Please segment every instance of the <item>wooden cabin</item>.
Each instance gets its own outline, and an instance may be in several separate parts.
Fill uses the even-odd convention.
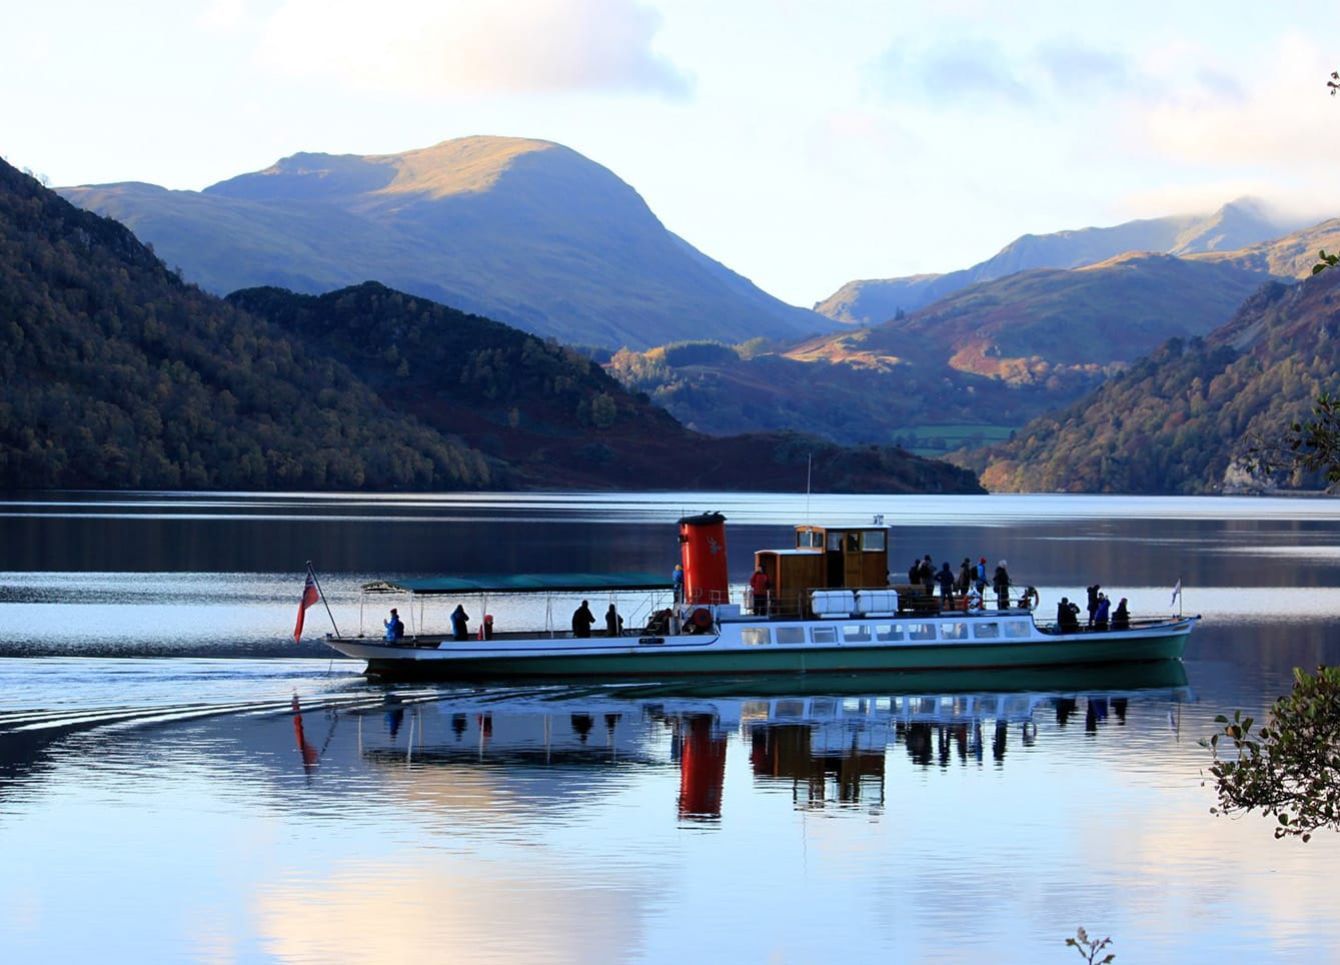
[[[888,530],[884,527],[830,527],[802,525],[796,527],[794,548],[762,550],[755,552],[755,568],[761,567],[771,582],[771,612],[782,615],[808,615],[809,591],[816,589],[837,589],[882,588],[888,586]],[[762,612],[761,606],[755,605],[755,612]]]

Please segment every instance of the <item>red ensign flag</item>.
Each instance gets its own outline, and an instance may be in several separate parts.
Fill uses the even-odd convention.
[[[300,641],[303,630],[306,609],[316,603],[319,599],[318,592],[312,572],[309,569],[298,610],[294,635],[295,644]]]

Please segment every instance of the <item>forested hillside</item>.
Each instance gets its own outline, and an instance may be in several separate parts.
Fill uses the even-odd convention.
[[[79,487],[361,489],[489,487],[507,480],[485,456],[389,410],[345,366],[314,354],[267,324],[178,280],[126,227],[73,206],[0,161],[0,486],[7,488]]]
[[[1252,447],[1278,445],[1292,423],[1307,416],[1319,391],[1336,389],[1340,357],[1340,273],[1328,272],[1293,286],[1272,283],[1246,302],[1233,320],[1203,339],[1173,340],[1059,415],[1041,417],[1019,431],[1011,442],[968,457],[966,462],[983,469],[983,481],[992,490],[1182,493],[1216,492],[1245,482],[1237,461]],[[1315,486],[1317,479],[1292,477],[1287,484]]]
[[[242,292],[227,303],[182,282],[122,225],[77,209],[7,165],[0,170],[0,488],[428,489],[530,487],[799,489],[811,454],[816,488],[874,491],[979,491],[971,472],[892,449],[848,449],[786,433],[715,440],[692,433],[645,399],[631,395],[582,354],[502,325],[371,283],[318,298],[271,288]]]
[[[688,430],[644,395],[632,394],[584,355],[497,323],[370,283],[320,296],[304,296],[273,288],[235,292],[229,299],[351,366],[388,403],[509,463],[523,484],[539,486],[621,486],[655,488],[797,488],[803,486],[807,458],[814,455],[815,485],[830,489],[976,491],[975,479],[967,472],[891,449],[847,449],[791,432],[712,438]]]

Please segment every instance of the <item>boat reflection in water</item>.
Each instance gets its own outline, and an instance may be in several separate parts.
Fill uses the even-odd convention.
[[[900,674],[774,679],[751,677],[657,684],[460,691],[404,691],[388,694],[384,706],[356,709],[360,758],[375,766],[406,766],[578,770],[585,786],[593,769],[678,766],[678,815],[688,821],[720,818],[731,735],[746,749],[753,782],[772,787],[789,785],[798,807],[822,808],[832,803],[882,810],[890,748],[902,745],[911,764],[924,769],[945,768],[954,763],[1002,767],[1013,741],[1027,749],[1039,741],[1039,722],[1062,729],[1082,712],[1084,730],[1095,734],[1105,722],[1123,723],[1131,703],[1175,704],[1192,699],[1185,672],[1179,660],[1146,664],[991,675]],[[311,746],[299,737],[305,766],[311,767]]]

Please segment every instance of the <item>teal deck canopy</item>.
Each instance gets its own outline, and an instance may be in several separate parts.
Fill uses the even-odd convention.
[[[673,590],[673,583],[665,578],[646,573],[603,574],[587,573],[557,573],[553,574],[520,574],[472,577],[437,577],[376,581],[362,585],[363,591],[376,593],[405,592],[426,595],[501,593],[543,593],[603,591]]]

